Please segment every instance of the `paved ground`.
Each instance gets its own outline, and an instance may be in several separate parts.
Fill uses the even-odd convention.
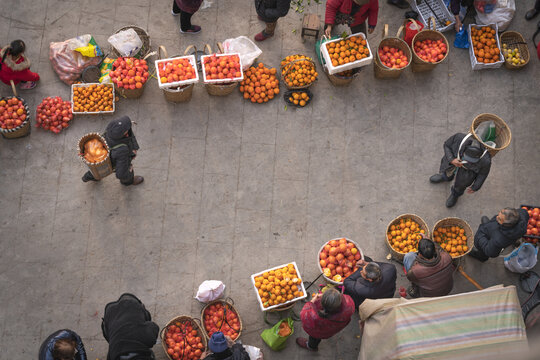
[[[84,184],[79,180],[85,170],[75,151],[77,139],[88,131],[101,131],[112,117],[77,117],[71,127],[58,136],[35,128],[27,139],[0,140],[0,300],[0,359],[34,358],[40,343],[52,330],[68,327],[80,333],[91,359],[105,359],[107,346],[101,334],[100,323],[104,305],[128,290],[142,299],[160,326],[179,313],[199,317],[201,305],[192,298],[203,279],[220,279],[227,284],[227,295],[234,299],[244,321],[243,341],[264,348],[267,359],[297,359],[310,357],[291,342],[282,354],[273,353],[263,346],[259,333],[266,327],[248,278],[251,273],[294,260],[306,280],[317,277],[316,252],[327,239],[344,235],[357,241],[374,259],[383,260],[388,252],[384,242],[386,224],[400,213],[411,212],[420,215],[432,226],[439,219],[450,215],[466,219],[475,230],[482,214],[494,215],[501,207],[540,202],[538,102],[540,67],[534,58],[524,70],[471,71],[468,51],[452,48],[448,60],[431,73],[417,75],[408,71],[398,80],[384,81],[373,79],[373,66],[366,67],[350,87],[334,88],[323,74],[313,88],[314,102],[303,110],[285,109],[282,98],[260,106],[245,102],[237,92],[227,97],[210,97],[202,86],[196,85],[191,103],[174,105],[166,102],[154,79],[149,83],[141,100],[120,100],[115,116],[128,115],[137,121],[136,132],[141,149],[135,163],[136,173],[146,177],[143,186],[124,188],[112,176],[97,184]],[[148,29],[154,46],[164,44],[172,55],[181,52],[192,42],[199,47],[239,35],[252,36],[262,28],[250,1],[211,1],[211,6],[198,12],[192,19],[203,26],[203,32],[195,36],[179,35],[177,20],[170,15],[170,0],[95,0],[73,1],[51,0],[1,0],[0,44],[19,38],[26,40],[29,56],[43,79],[37,89],[22,94],[33,110],[45,95],[69,98],[69,88],[53,73],[48,60],[48,42],[64,40],[77,34],[92,33],[101,45],[119,27],[134,24]],[[475,115],[484,112],[496,113],[510,125],[513,135],[511,146],[495,157],[491,174],[480,192],[465,196],[450,210],[444,207],[449,185],[430,186],[427,177],[437,170],[444,140],[457,131],[466,131]],[[279,21],[277,36],[261,45],[263,62],[277,67],[281,58],[298,52],[314,55],[313,42],[300,42],[300,16],[291,11],[288,17]],[[321,345],[317,359],[355,359],[360,343],[356,318],[345,331]],[[515,283],[517,276],[505,271],[501,257],[482,265],[468,258],[464,264],[466,271],[484,286]],[[387,23],[396,31],[404,12],[381,2],[379,25],[369,40],[374,47],[381,40],[381,24]],[[530,38],[536,23],[521,20],[534,1],[521,1],[511,28]],[[455,292],[475,290],[461,275],[456,275]],[[2,84],[0,94],[9,95],[9,88]],[[311,8],[322,15],[325,9],[321,5]],[[166,358],[157,344],[158,358]],[[401,274],[400,285],[407,283]]]

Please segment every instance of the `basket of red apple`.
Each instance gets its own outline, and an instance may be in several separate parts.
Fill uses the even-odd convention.
[[[403,26],[400,27],[395,37],[388,37],[388,25],[385,24],[383,32],[383,38],[379,45],[375,58],[374,74],[376,78],[383,79],[394,79],[400,77],[402,72],[409,66],[412,57],[410,48],[405,41],[400,38],[399,39]]]
[[[193,360],[200,359],[201,355],[205,352],[207,345],[207,339],[198,319],[192,318],[184,315],[176,317],[168,322],[166,326],[160,331],[161,342],[164,350],[170,360],[187,359]]]
[[[448,55],[449,47],[446,37],[440,32],[436,30],[434,17],[431,17],[431,24],[432,30],[429,26],[415,35],[412,41],[413,47],[412,71],[415,72],[429,71],[434,69],[436,65],[445,60]]]
[[[224,54],[223,49],[220,43],[218,43],[218,48],[221,53],[217,53],[201,56],[201,63],[203,79],[207,92],[211,95],[218,96],[224,96],[232,93],[239,83],[244,80],[243,72],[240,57],[238,53],[230,53]]]
[[[128,98],[138,98],[142,96],[144,90],[144,86],[149,76],[148,67],[147,63],[145,59],[139,59],[128,57],[119,57],[114,61],[112,70],[109,74],[112,82],[114,83],[115,89],[121,96]]]
[[[535,245],[540,241],[540,206],[522,205],[521,204],[521,208],[527,211],[529,215],[529,218],[527,226],[527,230],[525,235],[523,235],[523,240],[527,242],[531,243]]]
[[[26,102],[21,98],[17,96],[9,96],[11,97],[0,98],[0,134],[5,138],[17,138],[25,136],[30,133],[30,113]]]

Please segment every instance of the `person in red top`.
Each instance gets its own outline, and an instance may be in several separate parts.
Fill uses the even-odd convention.
[[[378,11],[379,7],[378,0],[327,0],[325,16],[325,33],[330,39],[332,28],[338,24],[344,24],[350,27],[352,34],[362,32],[366,35],[366,26],[365,22],[368,18],[369,31],[370,35],[374,30],[377,23]]]
[[[349,296],[341,293],[335,289],[332,288],[325,291],[323,295],[317,293],[311,301],[305,304],[300,314],[303,329],[309,336],[309,340],[302,337],[296,338],[296,343],[301,347],[311,351],[318,351],[318,346],[322,339],[328,339],[340,331],[348,325],[355,310],[354,300]]]
[[[31,61],[24,55],[25,47],[25,43],[21,40],[15,40],[8,46],[6,46],[0,50],[0,80],[9,85],[11,80],[16,84],[21,83],[20,89],[31,89],[35,87],[40,78],[38,74],[30,71]]]

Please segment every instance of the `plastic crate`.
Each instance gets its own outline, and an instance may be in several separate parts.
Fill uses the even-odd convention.
[[[493,69],[501,67],[505,63],[504,57],[502,53],[499,36],[497,36],[498,32],[498,28],[497,24],[482,25],[470,24],[468,29],[469,51],[470,58],[471,62],[472,70]],[[499,49],[499,61],[492,63],[486,63],[488,64],[478,62],[475,55],[474,56],[474,51],[472,43],[471,31],[472,27],[476,27],[480,28],[487,27],[485,26],[495,29],[495,35],[497,46]]]
[[[111,114],[115,112],[115,105],[116,101],[115,96],[114,85],[111,83],[83,83],[81,84],[72,84],[71,87],[71,106],[72,114],[75,115],[90,115],[107,114]],[[73,89],[76,87],[88,87],[92,85],[109,86],[114,90],[112,92],[113,96],[112,101],[113,105],[112,107],[112,111],[108,111],[88,112],[75,112],[74,109],[74,104],[73,97],[74,93]]]
[[[455,17],[448,9],[444,4],[443,0],[422,0],[420,4],[417,5],[416,1],[410,1],[410,5],[413,10],[419,13],[419,20],[427,27],[430,16],[434,18],[436,23],[436,31],[444,32],[453,29],[455,22]],[[445,22],[450,21],[451,23],[447,25],[445,23],[441,24],[437,19],[437,17],[442,21]],[[431,10],[432,9],[438,17],[434,16]]]
[[[373,53],[369,45],[369,43],[364,33],[358,33],[349,35],[345,40],[353,36],[359,36],[366,40],[366,46],[369,50],[370,54],[366,58],[345,64],[336,66],[333,66],[326,44],[343,40],[342,38],[339,38],[322,43],[321,42],[320,50],[324,60],[327,69],[329,74],[331,75],[356,68],[362,67],[371,64],[373,60]]]
[[[199,75],[197,69],[196,60],[194,55],[185,56],[163,59],[159,60],[155,60],[156,76],[158,80],[158,85],[160,89],[164,89],[197,83],[199,80]],[[164,83],[161,82],[161,77],[159,76],[158,67],[159,63],[164,63],[169,62],[176,59],[183,59],[187,59],[193,68],[195,76],[194,78],[181,81]]]
[[[236,82],[240,82],[244,80],[244,76],[242,67],[241,58],[239,53],[229,53],[225,54],[215,54],[205,55],[201,56],[201,64],[203,76],[203,82],[207,84],[225,83]],[[239,61],[240,66],[240,70],[241,76],[232,78],[220,79],[208,79],[205,69],[205,59],[213,56],[218,57],[233,56],[237,56]]]
[[[540,235],[526,235],[528,234],[521,236],[525,239],[537,239],[537,241],[540,241]],[[527,209],[538,208],[540,208],[540,206],[535,206],[523,204],[519,206],[521,207],[519,208],[527,207]]]

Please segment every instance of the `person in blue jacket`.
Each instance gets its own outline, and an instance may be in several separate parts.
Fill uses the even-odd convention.
[[[84,344],[78,334],[71,330],[67,329],[63,329],[55,332],[48,336],[41,346],[39,352],[39,360],[87,360]]]

